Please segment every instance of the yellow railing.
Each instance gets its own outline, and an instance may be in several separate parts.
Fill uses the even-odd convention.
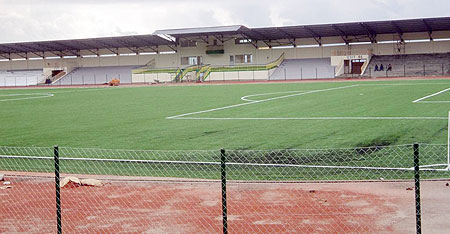
[[[175,74],[173,81],[177,82],[182,81],[185,76],[190,72],[196,71],[196,80],[200,80],[201,73],[203,76],[203,81],[213,72],[225,72],[248,71],[255,71],[270,70],[276,68],[283,62],[286,54],[282,53],[279,58],[267,64],[258,65],[254,65],[250,64],[246,66],[241,66],[237,65],[233,66],[221,66],[201,65],[194,65],[184,68],[157,68],[149,69],[146,67],[141,67],[133,70],[132,73],[136,74],[166,73]]]
[[[208,72],[208,76],[209,74],[211,69],[209,65],[206,65],[201,67],[200,68],[196,75],[197,80],[200,80],[201,74],[203,74],[202,80],[204,81],[206,78]]]
[[[283,52],[280,57],[276,60],[266,65],[266,69],[269,70],[277,67],[284,61],[285,55]]]

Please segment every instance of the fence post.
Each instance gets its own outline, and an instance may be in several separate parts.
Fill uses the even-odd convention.
[[[419,234],[421,233],[421,210],[420,189],[420,182],[419,153],[419,145],[420,144],[416,143],[413,145],[414,151],[414,163],[415,193],[415,198],[416,218],[416,233]]]
[[[225,149],[222,149],[220,150],[221,154],[221,175],[222,195],[222,208],[223,228],[223,233],[226,234],[227,234],[227,208],[226,189],[226,158]]]
[[[423,75],[426,76],[425,64],[423,64]]]
[[[404,77],[406,77],[406,65],[405,64],[403,65]]]
[[[54,153],[55,173],[55,177],[56,197],[56,204],[57,224],[57,233],[60,234],[62,233],[61,212],[61,208],[60,189],[60,179],[59,170],[60,172],[59,163],[59,150],[58,146],[55,146],[54,149]]]

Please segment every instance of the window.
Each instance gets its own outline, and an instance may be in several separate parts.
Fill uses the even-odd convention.
[[[190,56],[188,57],[181,57],[181,65],[195,65],[202,64],[202,57],[200,56],[196,57],[198,56]]]
[[[189,65],[194,65],[198,64],[198,58],[196,57],[189,57]]]
[[[181,48],[182,47],[196,47],[197,45],[197,41],[193,40],[184,40],[180,41]]]
[[[181,57],[181,65],[188,65],[189,63],[189,57]]]
[[[242,55],[235,55],[234,58],[235,63],[250,63],[254,62],[252,60],[252,55],[250,54],[244,54]],[[230,57],[230,63],[231,61],[231,55]]]
[[[234,56],[232,55],[230,55],[230,64],[234,64]]]
[[[215,39],[214,38],[213,43],[214,46],[218,45],[218,43],[217,39]]]

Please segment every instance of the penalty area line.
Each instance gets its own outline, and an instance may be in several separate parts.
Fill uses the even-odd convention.
[[[232,105],[216,108],[200,111],[182,114],[168,117],[165,118],[167,119],[178,119],[181,117],[198,114],[210,112],[227,109],[241,106],[259,103],[275,100],[285,98],[304,95],[313,93],[317,93],[327,91],[336,90],[355,87],[360,86],[358,85],[351,85],[349,86],[344,86],[338,87],[319,90],[314,90],[306,92],[301,93],[297,93],[288,95],[270,98],[261,100],[249,101],[249,102]]]
[[[429,95],[418,99],[413,101],[413,103],[417,103],[428,98],[438,95],[447,91],[450,90],[450,88],[446,88],[448,89],[445,89],[435,93]]]

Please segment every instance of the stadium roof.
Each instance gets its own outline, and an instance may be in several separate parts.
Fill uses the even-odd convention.
[[[155,35],[138,35],[134,36],[107,37],[86,39],[64,40],[46,41],[0,44],[0,53],[6,54],[9,53],[34,53],[52,51],[69,51],[92,50],[100,49],[123,48],[138,48],[155,46],[166,45],[173,45],[175,43]]]
[[[206,36],[216,34],[228,34],[232,35],[244,29],[249,29],[242,25],[234,25],[232,26],[228,26],[208,27],[196,28],[176,29],[162,30],[158,30],[153,33],[153,35],[162,35],[160,34],[170,35],[174,37],[183,37],[202,36]]]
[[[170,36],[177,39],[193,37],[214,36],[227,36],[238,35],[256,41],[265,41],[285,39],[292,40],[298,38],[313,38],[320,43],[319,39],[323,37],[342,37],[343,41],[348,36],[367,36],[372,42],[376,42],[376,35],[381,34],[399,34],[417,32],[428,32],[431,38],[432,32],[450,30],[450,17],[441,17],[437,18],[430,18],[399,20],[379,21],[359,22],[328,24],[291,26],[279,27],[249,28],[242,25],[211,27],[179,29],[165,30],[157,30],[151,35],[142,35],[96,38],[87,39],[65,40],[0,44],[0,54],[6,54],[11,53],[16,54],[61,51],[73,51],[88,50],[107,49],[113,51],[112,48],[128,48],[133,51],[138,51],[138,48],[149,48],[165,45],[171,47],[178,42],[158,36],[162,34]]]
[[[402,20],[382,21],[358,22],[332,24],[310,25],[277,27],[253,28],[244,33],[253,40],[271,40],[292,38],[316,38],[323,37],[346,36],[354,36],[367,35],[372,37],[378,34],[398,34],[418,32],[429,32],[450,30],[450,17],[443,17],[439,18],[415,19]]]

